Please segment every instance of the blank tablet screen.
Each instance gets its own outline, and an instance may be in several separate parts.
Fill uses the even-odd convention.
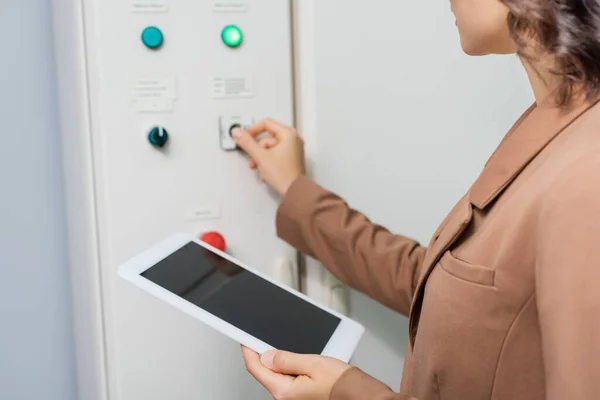
[[[315,306],[206,249],[194,242],[190,242],[141,274],[145,278],[181,297],[210,313],[277,349],[306,354],[320,354],[340,322],[339,318]]]

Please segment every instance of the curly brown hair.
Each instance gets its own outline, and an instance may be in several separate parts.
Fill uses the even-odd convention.
[[[549,67],[550,72],[559,77],[560,82],[556,90],[556,100],[559,105],[563,106],[569,103],[574,95],[581,93],[589,99],[597,96],[600,89],[600,1],[596,0],[501,0],[509,9],[508,24],[510,32],[517,46],[518,54],[527,60],[540,61],[539,53],[539,48],[553,60],[553,65]],[[534,48],[531,43],[535,43],[540,47]]]

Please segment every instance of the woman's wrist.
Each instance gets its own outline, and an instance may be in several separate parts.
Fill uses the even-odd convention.
[[[304,176],[304,175],[300,173],[293,176],[287,179],[283,180],[283,181],[276,190],[282,199],[283,198],[284,198],[289,191],[289,190],[294,184],[297,180]]]

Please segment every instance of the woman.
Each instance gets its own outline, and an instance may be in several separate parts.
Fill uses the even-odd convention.
[[[300,250],[321,260],[339,279],[410,318],[410,337],[400,394],[356,368],[326,357],[294,354],[278,351],[260,355],[243,348],[247,369],[277,399],[315,400],[410,399],[429,400],[600,399],[600,278],[600,122],[600,106],[594,106],[600,97],[600,3],[596,0],[451,0],[464,51],[471,55],[518,53],[527,72],[536,100],[510,130],[472,187],[443,221],[427,248],[369,222],[365,216],[347,206],[343,200],[304,177],[302,144],[293,129],[273,121],[264,121],[246,131],[235,131],[236,141],[251,157],[251,167],[259,169],[262,179],[283,197],[277,216],[278,235]],[[265,131],[272,135],[257,142],[254,138]]]

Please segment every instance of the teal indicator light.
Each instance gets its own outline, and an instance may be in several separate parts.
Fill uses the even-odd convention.
[[[142,41],[145,46],[150,49],[154,50],[159,48],[163,45],[164,37],[162,32],[158,27],[151,26],[144,29],[141,36]]]
[[[228,47],[235,48],[241,45],[243,38],[243,34],[241,30],[238,26],[232,25],[227,25],[223,30],[221,35],[223,41]]]

